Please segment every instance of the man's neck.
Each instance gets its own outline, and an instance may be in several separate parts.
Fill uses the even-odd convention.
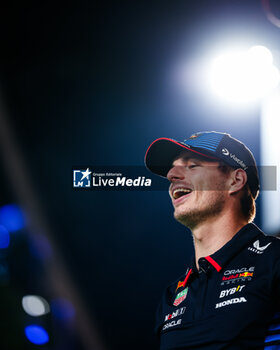
[[[197,268],[199,268],[198,263],[199,258],[203,257],[208,256],[214,253],[224,246],[241,228],[247,224],[246,220],[234,220],[236,219],[231,217],[225,216],[221,216],[221,217],[208,220],[197,227],[192,231],[194,240],[195,256]]]

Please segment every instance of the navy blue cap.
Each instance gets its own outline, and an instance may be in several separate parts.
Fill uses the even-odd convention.
[[[256,198],[260,189],[258,172],[255,159],[250,150],[241,142],[230,135],[230,134],[211,131],[195,133],[187,139],[181,142],[168,138],[160,138],[155,140],[149,147],[145,156],[145,163],[147,168],[154,173],[161,176],[166,177],[168,172],[171,168],[174,160],[184,149],[189,151],[198,156],[207,158],[211,160],[222,161],[226,164],[234,168],[240,168],[246,171],[248,179],[247,181],[254,198]]]

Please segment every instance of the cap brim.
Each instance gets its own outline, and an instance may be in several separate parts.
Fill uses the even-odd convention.
[[[159,138],[152,143],[147,150],[145,157],[145,163],[147,168],[154,173],[161,176],[166,177],[168,172],[172,166],[174,159],[180,155],[183,150],[188,151],[197,156],[203,157],[214,160],[219,158],[217,158],[201,152],[192,148],[191,148],[184,144],[175,140],[167,138]]]

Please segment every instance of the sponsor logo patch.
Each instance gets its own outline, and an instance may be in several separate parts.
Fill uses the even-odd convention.
[[[251,280],[253,276],[253,274],[255,267],[252,267],[248,268],[244,267],[244,268],[237,269],[227,270],[224,272],[224,276],[222,277],[222,281],[221,285],[238,282],[243,281],[243,282]]]
[[[184,285],[184,281],[179,281],[177,285],[176,291],[181,287],[185,286]]]
[[[245,285],[240,286],[239,284],[237,287],[235,287],[227,289],[221,291],[220,294],[219,298],[222,298],[227,296],[230,295],[234,294],[238,292],[241,292],[245,286]]]
[[[216,304],[216,309],[219,308],[230,305],[240,303],[247,302],[247,300],[243,297],[239,297],[241,298],[235,298],[224,301]]]
[[[253,243],[253,247],[248,247],[248,251],[249,250],[257,254],[263,254],[264,250],[266,250],[271,243],[271,242],[266,245],[261,247],[259,241],[260,240],[258,240]]]
[[[239,274],[247,272],[254,272],[254,267],[248,267],[250,268],[245,267],[243,268],[238,269],[226,270],[224,273],[225,277],[226,275]]]
[[[165,316],[165,318],[164,322],[168,320],[172,319],[183,314],[184,314],[184,313],[186,309],[186,307],[181,307],[183,308],[178,309],[172,313]]]
[[[188,287],[184,289],[184,290],[177,294],[177,295],[173,304],[174,306],[178,306],[180,304],[186,299],[188,291]]]
[[[170,322],[163,326],[162,331],[166,330],[168,328],[176,326],[181,324],[182,319],[180,319],[176,321],[175,320]]]
[[[254,274],[249,272],[245,272],[240,274],[239,273],[239,277],[252,277],[253,275]]]

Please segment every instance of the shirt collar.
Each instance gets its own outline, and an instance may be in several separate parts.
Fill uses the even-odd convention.
[[[233,237],[232,239],[216,252],[209,257],[212,259],[222,268],[235,256],[242,250],[258,237],[262,232],[255,224],[249,223],[241,228]]]
[[[202,259],[207,260],[209,264],[213,266],[218,272],[236,255],[243,249],[251,243],[259,235],[263,233],[254,223],[249,223],[241,228],[233,237],[230,241],[229,241],[221,248],[213,254]],[[192,268],[192,273],[197,271],[194,257],[192,257],[189,266],[190,266],[188,270]]]

